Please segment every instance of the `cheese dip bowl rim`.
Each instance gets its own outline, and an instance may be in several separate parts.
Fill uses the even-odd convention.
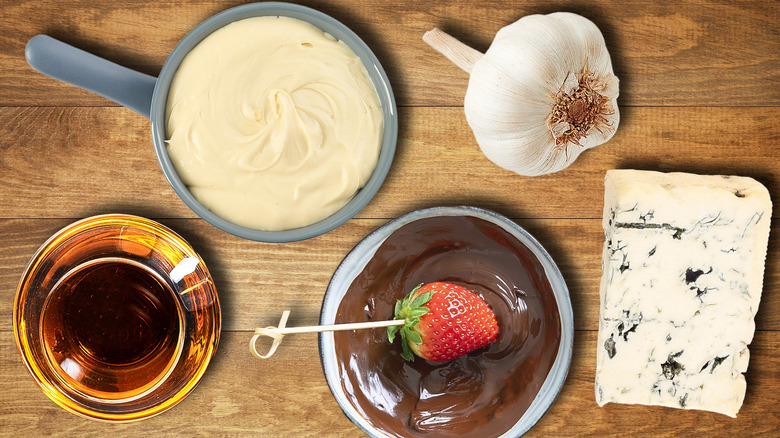
[[[155,152],[166,179],[179,197],[192,211],[212,225],[235,236],[251,240],[272,243],[290,242],[304,240],[324,234],[340,226],[353,217],[367,205],[382,185],[392,163],[396,148],[398,125],[396,103],[388,77],[375,55],[360,37],[339,21],[319,11],[301,5],[279,2],[260,2],[235,7],[217,14],[203,22],[186,35],[170,54],[158,76],[152,97],[150,113],[151,127]],[[166,118],[166,106],[170,86],[180,64],[193,48],[214,32],[235,21],[262,16],[274,16],[294,18],[310,24],[340,41],[344,42],[362,62],[377,93],[382,108],[383,128],[381,147],[377,164],[367,182],[343,207],[327,218],[306,226],[287,230],[271,231],[249,228],[232,223],[208,209],[193,195],[176,170],[167,151]]]
[[[332,276],[324,297],[319,323],[325,325],[334,324],[340,304],[351,284],[369,262],[384,241],[403,226],[421,219],[445,216],[468,216],[478,218],[499,226],[527,247],[543,267],[557,304],[560,323],[560,338],[555,360],[544,382],[526,411],[511,428],[500,436],[504,438],[521,436],[533,427],[550,408],[560,392],[567,377],[573,352],[574,327],[572,306],[568,288],[560,271],[550,255],[534,237],[514,221],[492,211],[472,206],[434,207],[413,211],[390,221],[376,229],[359,242],[345,257]],[[321,362],[327,383],[334,397],[344,413],[354,424],[371,437],[382,438],[388,435],[371,425],[352,404],[344,392],[335,347],[333,332],[319,333],[319,348]]]

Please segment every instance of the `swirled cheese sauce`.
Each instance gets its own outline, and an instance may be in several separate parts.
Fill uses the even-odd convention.
[[[362,62],[347,45],[308,23],[288,17],[255,17],[234,22],[214,32],[197,45],[184,59],[173,78],[167,101],[166,128],[168,153],[180,177],[199,201],[216,214],[233,223],[251,228],[271,231],[298,228],[326,218],[345,205],[368,180],[376,165],[381,147],[383,124],[382,111],[377,93]]]

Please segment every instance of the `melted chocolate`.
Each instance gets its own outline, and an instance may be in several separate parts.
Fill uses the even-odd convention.
[[[448,362],[438,363],[416,358],[413,363],[402,360],[400,343],[389,344],[385,329],[334,332],[334,340],[342,384],[348,397],[359,413],[378,429],[394,436],[472,436],[482,438],[499,435],[509,430],[529,407],[556,359],[561,329],[557,304],[543,268],[533,253],[522,243],[497,225],[475,217],[445,216],[417,220],[400,228],[385,240],[364,269],[354,280],[339,307],[335,323],[341,323],[392,319],[395,302],[421,283],[444,281],[461,285],[482,296],[496,314],[499,325],[499,336],[491,345]]]

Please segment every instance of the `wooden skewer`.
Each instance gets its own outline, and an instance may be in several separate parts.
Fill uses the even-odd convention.
[[[265,332],[270,331],[283,335],[298,333],[306,333],[315,332],[334,331],[357,330],[362,329],[387,327],[404,324],[404,320],[390,320],[388,321],[383,321],[356,323],[350,323],[330,325],[309,326],[297,327],[287,327],[283,328],[275,327],[271,327],[264,329],[259,329]]]
[[[279,325],[275,327],[271,326],[263,328],[257,328],[254,335],[250,341],[250,349],[254,356],[262,359],[266,359],[272,356],[275,352],[285,335],[299,333],[307,333],[331,331],[356,330],[374,328],[384,328],[392,326],[399,326],[404,324],[405,320],[394,320],[339,324],[297,327],[286,327],[286,323],[290,313],[290,310],[285,310],[282,315]],[[267,336],[272,338],[273,342],[269,350],[266,354],[260,354],[257,350],[256,342],[262,336]]]

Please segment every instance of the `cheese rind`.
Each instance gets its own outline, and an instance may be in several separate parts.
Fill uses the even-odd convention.
[[[771,202],[767,188],[751,178],[628,170],[611,170],[606,173],[603,225],[605,233],[600,291],[600,315],[595,386],[597,403],[631,403],[713,411],[734,417],[743,403],[746,386],[744,377],[749,357],[748,346],[755,330],[754,317],[760,301],[771,216]]]

